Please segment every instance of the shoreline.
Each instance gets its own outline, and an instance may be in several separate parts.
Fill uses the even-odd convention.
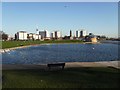
[[[118,69],[120,69],[120,61],[119,60],[117,61],[107,61],[93,62],[66,62],[65,64],[65,68],[69,68],[80,67],[112,67]],[[28,69],[48,69],[47,64],[2,64],[2,70],[13,70],[16,69],[14,70]]]
[[[25,48],[33,46],[45,45],[52,44],[100,44],[100,42],[95,43],[89,42],[82,42],[80,43],[50,43],[38,44],[27,45],[23,46],[15,47],[10,48],[0,49],[0,54],[3,53],[5,53],[9,51],[18,49]]]
[[[34,45],[25,45],[27,46],[22,46],[9,48],[2,49],[0,50],[0,54],[3,53],[5,53],[9,51],[18,49],[25,48],[32,46],[36,46]]]

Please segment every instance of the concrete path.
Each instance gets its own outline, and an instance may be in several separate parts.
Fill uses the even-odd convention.
[[[120,70],[120,61],[108,61],[106,62],[71,62],[65,63],[65,68],[76,67],[112,67],[119,68]],[[2,70],[6,70],[21,69],[48,69],[47,65],[46,64],[36,65],[31,65],[33,64],[29,65],[31,64],[27,65],[13,64],[14,65],[10,64],[5,64],[3,65],[2,66]]]

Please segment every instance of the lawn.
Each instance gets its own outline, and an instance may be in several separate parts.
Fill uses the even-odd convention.
[[[26,70],[3,70],[2,75],[3,73],[3,88],[118,88],[119,86],[120,74],[120,70],[118,69],[112,68],[98,67],[84,68],[86,67],[81,67],[79,68],[66,68],[63,70],[48,71],[40,69]]]
[[[54,40],[40,41],[36,41],[38,40],[34,41],[30,40],[32,41],[2,41],[2,48],[5,49],[6,48],[19,47],[22,45],[24,46],[29,45],[41,44],[52,43],[82,43],[82,41],[78,40]]]

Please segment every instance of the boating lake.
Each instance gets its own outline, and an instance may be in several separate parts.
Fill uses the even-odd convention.
[[[2,53],[2,64],[45,64],[59,62],[86,62],[103,61],[111,61],[118,60],[118,44],[105,43],[102,43],[98,44],[49,44],[36,46],[32,46],[25,48],[13,50],[9,51],[5,53]]]

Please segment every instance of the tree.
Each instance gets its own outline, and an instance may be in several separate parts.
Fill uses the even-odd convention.
[[[2,40],[6,40],[5,41],[8,39],[8,35],[3,32],[2,35]]]
[[[17,40],[17,34],[15,34],[15,40]]]

